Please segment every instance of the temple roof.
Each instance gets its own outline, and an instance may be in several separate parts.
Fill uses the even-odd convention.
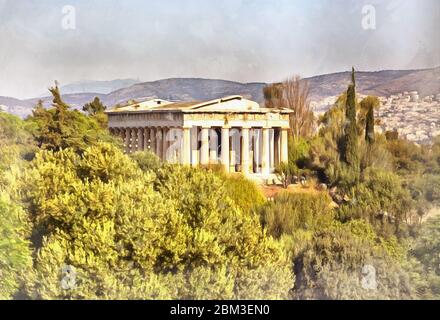
[[[256,112],[260,113],[275,112],[289,113],[293,111],[286,109],[274,109],[262,108],[257,102],[246,99],[238,95],[228,96],[223,98],[206,101],[177,102],[173,102],[160,99],[147,100],[147,101],[136,103],[121,107],[117,107],[106,112],[110,114],[123,113],[162,112],[166,111],[171,112],[182,112],[186,113],[197,112]]]

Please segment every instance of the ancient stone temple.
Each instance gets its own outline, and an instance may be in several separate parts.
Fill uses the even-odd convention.
[[[216,164],[222,165],[229,172],[241,172],[247,175],[253,175],[270,176],[276,165],[281,162],[286,162],[288,157],[288,139],[289,117],[290,110],[284,109],[270,109],[261,107],[258,103],[245,99],[240,96],[230,96],[225,98],[202,102],[173,102],[156,99],[117,108],[107,111],[109,118],[109,130],[123,139],[127,153],[147,149],[155,153],[164,161],[185,164],[194,166]]]

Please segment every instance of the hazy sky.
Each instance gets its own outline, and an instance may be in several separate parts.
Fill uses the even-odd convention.
[[[361,70],[426,68],[440,65],[440,0],[212,0],[94,0],[34,0],[0,0],[0,94],[22,98],[42,94],[55,78],[62,84],[80,80],[108,80],[118,78],[139,78],[146,81],[172,77],[195,77],[218,78],[242,81],[279,81],[292,74],[305,76],[348,70],[352,65]],[[373,5],[376,11],[376,29],[364,30],[362,24],[364,5]],[[76,29],[62,28],[63,9],[67,4],[75,7]]]

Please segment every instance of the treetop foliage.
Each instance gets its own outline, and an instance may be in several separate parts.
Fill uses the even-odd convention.
[[[417,146],[396,136],[392,139],[374,131],[374,110],[378,105],[377,97],[368,97],[357,103],[354,78],[348,91],[340,96],[336,103],[320,120],[319,132],[313,136],[297,134],[289,136],[289,160],[282,169],[291,176],[305,175],[329,186],[310,193],[281,192],[268,202],[258,186],[241,175],[232,175],[210,168],[194,168],[163,163],[149,151],[124,154],[119,139],[110,136],[106,129],[105,108],[98,98],[84,106],[85,114],[70,108],[63,100],[57,86],[51,89],[54,104],[47,110],[39,102],[32,116],[24,121],[0,111],[0,298],[49,299],[401,299],[425,298],[438,299],[440,285],[437,258],[440,220],[434,216],[425,222],[425,211],[435,209],[440,201],[440,139],[429,146]],[[372,271],[376,280],[366,286],[365,279]]]
[[[97,141],[117,141],[110,136],[105,128],[104,129],[95,117],[88,117],[76,110],[71,110],[69,106],[63,101],[61,95],[57,86],[50,88],[53,98],[52,109],[46,109],[40,104],[33,110],[33,114],[28,120],[35,128],[33,134],[38,146],[42,149],[57,151],[68,148],[72,148],[79,152]]]

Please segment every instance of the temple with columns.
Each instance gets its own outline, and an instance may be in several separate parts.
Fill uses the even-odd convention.
[[[256,102],[246,99],[241,96],[231,96],[223,98],[202,102],[172,102],[160,99],[155,99],[107,110],[110,133],[122,137],[127,153],[138,151],[147,150],[154,152],[163,161],[195,166],[202,165],[222,165],[227,172],[241,172],[246,175],[257,175],[263,177],[268,177],[272,175],[277,164],[288,161],[288,143],[289,115],[292,111],[288,109],[263,108]]]

